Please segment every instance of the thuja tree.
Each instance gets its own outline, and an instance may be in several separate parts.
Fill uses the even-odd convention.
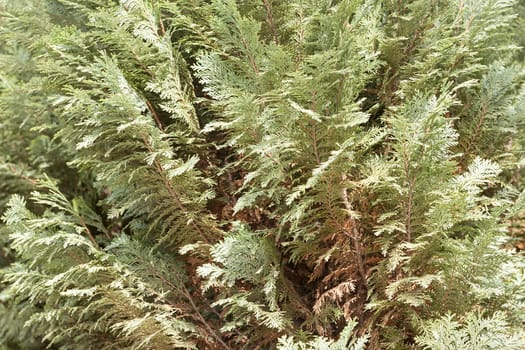
[[[525,200],[523,173],[525,98],[522,40],[524,4],[510,0],[309,0],[301,1],[267,0],[2,0],[0,4],[0,208],[3,215],[0,230],[0,349],[263,349],[522,349],[525,345],[525,260],[522,254]]]

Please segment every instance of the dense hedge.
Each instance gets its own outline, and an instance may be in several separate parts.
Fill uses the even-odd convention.
[[[525,284],[524,233],[525,183],[523,179],[525,96],[523,56],[524,4],[510,0],[38,0],[0,0],[0,213],[4,213],[0,229],[0,349],[288,349],[525,349]]]

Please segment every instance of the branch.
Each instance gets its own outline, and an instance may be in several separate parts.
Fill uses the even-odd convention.
[[[132,50],[130,50],[130,51],[133,56],[133,57],[135,60],[139,65],[152,79],[156,79],[156,77],[154,73],[144,64],[136,53]]]
[[[88,237],[95,247],[100,250],[100,246],[99,245],[96,241],[93,235],[85,223],[83,219],[79,214],[78,216],[77,216],[79,220],[81,225],[84,229]]]
[[[410,177],[409,164],[410,160],[408,157],[406,149],[406,145],[404,142],[403,147],[403,165],[406,178],[409,184],[407,200],[406,206],[405,229],[407,237],[407,241],[410,242],[412,238],[412,214],[413,198],[415,182],[415,179]]]
[[[194,311],[197,318],[207,330],[209,335],[216,339],[224,348],[228,350],[232,350],[222,339],[211,327],[205,319],[200,312],[193,299],[190,293],[186,287],[182,282],[179,287],[175,285],[165,278],[160,274],[156,273],[156,276],[160,278],[162,281],[175,290],[181,290],[182,293],[186,298]]]
[[[145,98],[145,99],[148,109],[152,115],[160,131],[164,132],[164,129],[158,116],[151,103],[148,99]]]
[[[481,114],[480,118],[479,118],[475,128],[474,132],[470,138],[468,140],[467,145],[464,152],[461,157],[459,161],[459,165],[461,166],[463,162],[464,162],[471,151],[475,143],[481,134],[483,124],[487,115],[488,109],[487,103],[483,103]]]
[[[173,199],[176,204],[183,213],[189,213],[185,206],[182,202],[181,197],[175,189],[169,180],[164,170],[161,165],[156,158],[153,163],[157,172],[161,178],[164,185]],[[213,241],[194,220],[191,220],[191,224],[194,228],[200,235],[203,238],[209,243]],[[153,153],[153,149],[151,147],[145,135],[142,135],[144,143],[147,148],[149,152]]]
[[[275,43],[279,45],[279,38],[276,29],[275,24],[273,19],[272,6],[271,0],[263,0],[263,3],[266,10],[267,16],[267,21],[270,27],[270,30],[272,34]]]
[[[20,172],[20,173],[16,171],[15,167],[14,167],[11,165],[7,165],[7,167],[6,168],[11,172],[13,176],[19,177],[22,179],[27,181],[33,185],[37,185],[38,181],[38,180],[35,179],[27,176]]]
[[[352,208],[348,198],[347,188],[343,188],[341,193],[343,202],[347,211],[349,215],[352,226],[351,231],[346,226],[343,229],[344,233],[351,239],[353,243],[357,261],[358,266],[358,270],[364,286],[367,291],[368,289],[366,274],[366,267],[363,258],[364,255],[361,241],[362,235],[358,228],[358,223],[356,219],[350,216],[351,211],[352,213]],[[345,176],[343,174],[343,181],[345,180]]]

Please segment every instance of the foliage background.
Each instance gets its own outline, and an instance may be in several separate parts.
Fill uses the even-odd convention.
[[[525,95],[523,61],[524,2],[508,0],[304,0],[180,0],[2,0],[0,4],[0,210],[3,214],[0,226],[0,349],[405,349],[524,349],[525,293],[523,164]]]

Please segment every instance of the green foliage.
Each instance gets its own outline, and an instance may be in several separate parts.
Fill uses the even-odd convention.
[[[296,342],[290,337],[281,337],[277,346],[277,350],[312,350],[316,349],[323,350],[364,350],[368,339],[367,335],[356,339],[352,339],[352,331],[358,322],[352,321],[341,331],[340,338],[336,341],[331,341],[319,336],[307,342]]]
[[[495,313],[491,318],[484,318],[474,313],[468,313],[465,317],[464,326],[457,322],[452,315],[447,315],[440,319],[429,321],[423,328],[423,334],[416,339],[418,344],[422,345],[426,349],[522,349],[525,345],[525,343],[522,332],[513,334],[509,334],[504,315],[500,313]]]
[[[524,152],[525,79],[523,60],[524,2],[515,0],[315,0],[299,1],[269,0],[129,0],[113,1],[89,0],[0,1],[0,349],[333,349],[515,349],[524,348],[525,260],[522,254],[525,205]]]
[[[42,216],[35,215],[26,209],[24,199],[13,195],[3,219],[12,229],[11,246],[17,253],[17,262],[4,271],[5,280],[9,285],[5,292],[8,301],[18,306],[22,315],[29,315],[23,327],[30,329],[32,337],[39,337],[49,345],[54,345],[64,349],[112,348],[117,343],[136,349],[143,348],[167,348],[171,346],[183,348],[195,348],[189,338],[197,336],[198,330],[192,323],[174,315],[178,313],[175,299],[149,280],[161,280],[164,272],[161,265],[155,267],[154,276],[144,270],[148,265],[153,266],[157,259],[151,254],[144,252],[144,248],[125,238],[120,239],[106,249],[113,254],[99,250],[85,236],[92,237],[90,227],[98,226],[96,214],[84,216],[76,212],[74,205],[59,193],[53,184],[42,185],[48,192],[35,192],[32,198],[35,202],[50,206]],[[172,264],[167,284],[177,285],[184,282],[182,271],[179,275]],[[128,265],[129,261],[141,264],[140,268]],[[4,324],[2,332],[9,332],[11,328]]]

